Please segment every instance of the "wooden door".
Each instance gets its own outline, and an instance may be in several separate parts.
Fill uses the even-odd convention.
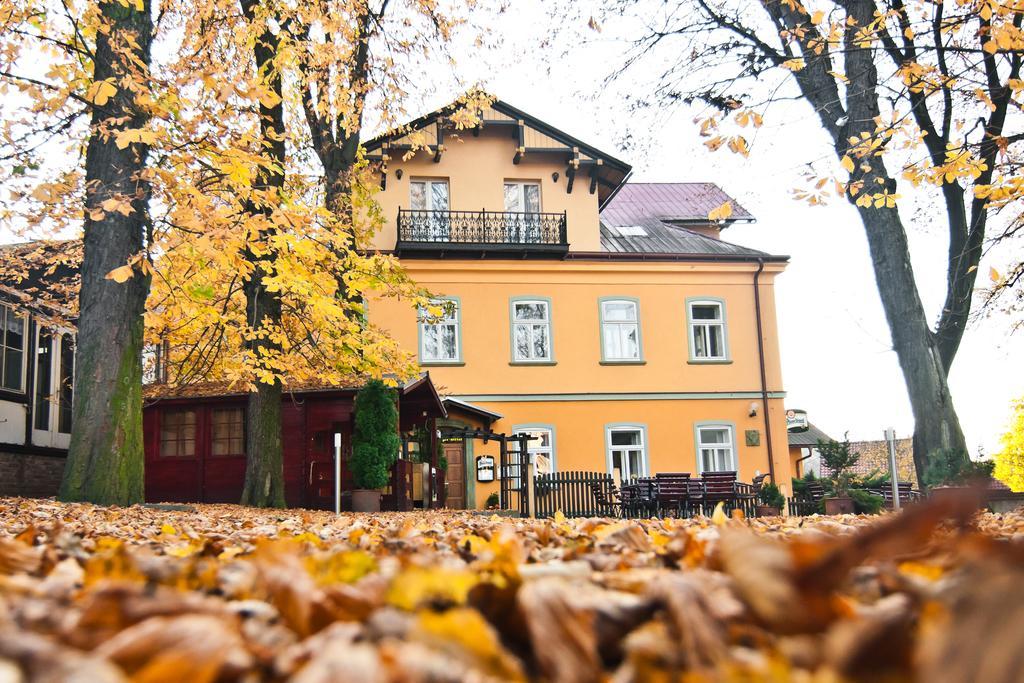
[[[445,506],[452,509],[466,509],[466,503],[465,464],[464,443],[460,440],[453,442],[446,442],[443,446],[443,453],[449,465],[446,474],[447,486],[447,494]]]

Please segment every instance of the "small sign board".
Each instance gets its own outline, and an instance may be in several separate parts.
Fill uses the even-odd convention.
[[[476,458],[476,476],[478,482],[491,482],[495,480],[495,471],[494,456],[482,455]]]
[[[786,417],[787,431],[796,433],[809,431],[809,424],[806,411],[795,409],[788,409],[786,412]]]

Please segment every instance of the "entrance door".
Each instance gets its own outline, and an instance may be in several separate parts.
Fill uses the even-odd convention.
[[[68,448],[70,442],[71,422],[71,408],[74,362],[74,339],[69,332],[39,327],[36,334],[36,354],[34,372],[32,443],[39,446],[62,448]]]
[[[453,509],[466,509],[466,496],[464,443],[461,439],[457,441],[443,443],[443,452],[449,466],[446,473],[447,489],[446,507]]]
[[[309,448],[307,463],[307,494],[308,506],[313,509],[334,510],[335,504],[335,444],[340,443],[342,459],[342,491],[349,490],[352,485],[347,467],[349,443],[348,434],[337,428],[333,430],[314,431]]]

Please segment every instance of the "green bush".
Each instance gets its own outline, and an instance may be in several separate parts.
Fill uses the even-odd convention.
[[[980,462],[972,461],[966,451],[955,449],[939,449],[929,454],[928,463],[923,476],[923,484],[929,488],[940,486],[954,486],[967,485],[990,479],[994,468],[994,463],[990,461]]]
[[[851,452],[849,440],[845,438],[842,442],[831,440],[818,440],[817,445],[822,462],[831,470],[834,496],[839,497],[848,495],[853,476],[849,471],[859,460],[859,454]]]
[[[884,504],[883,497],[873,494],[865,490],[859,489],[852,489],[847,493],[854,502],[855,513],[864,514],[878,514],[881,510]]]
[[[398,419],[394,392],[379,380],[373,380],[357,393],[355,400],[355,426],[353,436],[353,452],[351,465],[357,489],[379,489],[387,486],[390,480],[390,469],[397,458],[401,444],[397,431]]]
[[[496,508],[500,503],[500,498],[498,492],[492,492],[486,500],[485,507],[486,509]]]
[[[785,499],[777,485],[772,482],[763,486],[760,491],[759,495],[762,505],[773,507],[781,509],[785,504]]]

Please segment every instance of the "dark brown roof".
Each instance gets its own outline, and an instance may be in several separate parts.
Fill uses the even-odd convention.
[[[704,182],[650,183],[627,182],[601,211],[601,220],[609,225],[618,226],[636,225],[652,217],[667,222],[709,223],[708,214],[726,202],[732,202],[733,214],[725,223],[756,220],[749,212],[715,183]]]
[[[887,474],[889,470],[889,459],[887,442],[883,440],[871,441],[850,442],[850,452],[860,453],[860,458],[858,462],[850,471],[856,476],[866,476],[876,471],[880,474]],[[909,438],[896,440],[896,457],[898,480],[902,482],[910,481],[916,487],[918,483],[913,457],[913,440]],[[832,476],[832,471],[822,462],[821,475],[825,477]]]
[[[243,396],[248,393],[248,389],[244,383],[224,380],[198,382],[182,385],[175,385],[164,383],[155,383],[144,386],[143,395],[145,400],[195,398],[205,398]],[[368,378],[352,378],[339,383],[330,384],[314,380],[301,382],[294,381],[286,383],[284,391],[288,393],[295,393],[338,390],[356,391],[366,385]]]
[[[79,282],[79,267],[82,257],[82,240],[39,240],[19,243],[0,245],[0,292],[6,293],[7,300],[18,300],[26,306],[38,308],[57,307],[62,314],[76,311]],[[53,313],[53,309],[40,312]]]

